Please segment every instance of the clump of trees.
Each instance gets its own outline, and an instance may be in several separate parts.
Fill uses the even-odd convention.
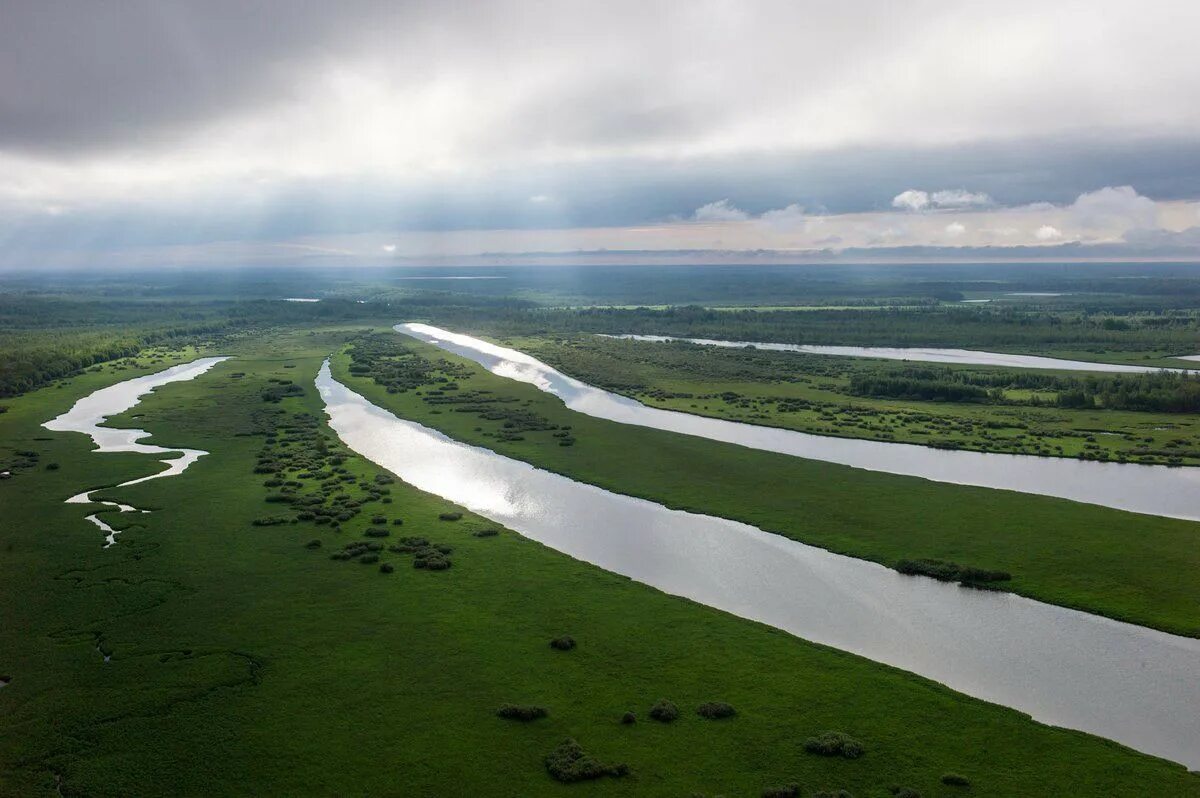
[[[527,722],[546,717],[549,711],[543,707],[535,705],[523,705],[507,703],[496,709],[496,715],[502,719],[515,720],[523,722]]]
[[[722,719],[732,717],[737,714],[735,708],[730,704],[723,702],[706,702],[697,707],[697,714],[706,719]]]
[[[548,773],[556,780],[565,783],[570,783],[607,777],[621,777],[628,774],[628,767],[624,764],[609,765],[602,763],[584,751],[574,739],[568,738],[558,745],[545,759],[545,765]]]
[[[679,711],[676,704],[667,699],[663,698],[658,700],[651,708],[648,715],[653,719],[665,723],[670,723],[676,720],[679,716]]]
[[[975,586],[1011,580],[1011,574],[1005,571],[981,569],[975,567],[963,566],[953,562],[934,559],[919,559],[913,560],[905,559],[896,563],[895,570],[903,574],[928,576],[941,581],[957,582],[969,586]]]
[[[576,646],[576,641],[569,634],[554,638],[550,642],[550,647],[557,650],[566,651],[573,650]]]
[[[839,757],[854,759],[861,757],[865,752],[865,748],[861,742],[842,732],[832,731],[827,731],[818,736],[808,738],[804,744],[804,748],[807,752],[822,756]]]

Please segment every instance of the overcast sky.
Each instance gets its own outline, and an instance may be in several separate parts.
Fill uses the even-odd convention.
[[[1200,3],[1184,0],[1001,1],[845,0],[838,2],[415,2],[263,0],[0,0],[0,267],[177,263],[419,262],[597,250],[682,251],[696,260],[745,251],[778,250],[781,257],[870,250],[881,256],[918,246],[953,258],[1000,246],[1036,256],[1195,257],[1200,250],[1200,60],[1194,55]]]

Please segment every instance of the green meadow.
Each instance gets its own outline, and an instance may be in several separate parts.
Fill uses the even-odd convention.
[[[182,475],[107,492],[152,514],[103,514],[121,533],[117,546],[101,549],[101,532],[82,518],[91,508],[61,503],[74,492],[151,473],[160,466],[142,455],[93,453],[82,434],[45,432],[38,425],[96,388],[177,362],[183,353],[90,371],[6,402],[0,437],[26,465],[0,485],[0,582],[6,614],[0,635],[5,686],[0,690],[0,792],[6,795],[562,795],[756,796],[795,783],[801,796],[844,789],[857,796],[1200,795],[1200,782],[1183,768],[1083,734],[1042,726],[1013,711],[963,697],[931,682],[652,590],[525,540],[482,519],[405,485],[344,450],[327,428],[312,381],[324,355],[343,346],[353,329],[301,328],[227,338],[199,353],[235,356],[194,381],[165,386],[111,424],[146,428],[151,442],[210,451]],[[692,442],[590,423],[574,415],[573,447],[487,443],[508,453],[594,456],[598,475],[608,450],[627,445],[658,467],[685,452],[697,458],[696,480],[710,479],[704,452]],[[603,766],[627,765],[627,775],[565,785],[551,777],[546,760],[569,737]],[[478,422],[435,414],[413,394],[389,395],[357,377],[350,384],[405,416],[446,427],[467,440]],[[449,550],[446,570],[416,569],[412,552],[392,551],[393,541],[420,536]],[[864,750],[858,758],[810,754],[805,742],[832,730],[852,737]],[[352,516],[326,523],[289,519],[299,499],[322,499]],[[526,723],[496,716],[503,704],[544,708],[546,716]],[[737,715],[711,721],[695,711],[705,702],[728,702]],[[648,713],[660,698],[677,704],[678,720],[658,723]],[[879,498],[913,488],[865,479],[860,488]],[[345,559],[330,557],[377,539],[387,546]],[[521,387],[478,373],[469,380],[501,391]],[[531,392],[528,407],[538,413],[565,412]],[[1070,516],[1058,503],[1047,503],[1031,515]],[[564,634],[578,643],[566,652],[548,644]],[[378,517],[387,519],[388,537],[369,537]],[[942,783],[951,772],[966,777],[969,787]],[[741,458],[726,473],[759,467]]]

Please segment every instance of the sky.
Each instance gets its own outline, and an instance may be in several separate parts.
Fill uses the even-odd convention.
[[[1200,259],[1200,59],[1194,58],[1200,3],[1184,0],[1058,2],[943,0],[604,2],[452,2],[257,0],[0,0],[0,269],[171,265],[719,261],[1058,259]]]

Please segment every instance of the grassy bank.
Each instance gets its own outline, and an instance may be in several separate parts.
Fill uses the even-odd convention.
[[[195,381],[166,386],[114,424],[143,426],[161,443],[209,450],[186,474],[112,492],[153,514],[106,516],[124,531],[117,546],[104,551],[82,508],[61,501],[81,489],[153,472],[159,466],[135,455],[94,455],[82,435],[45,433],[36,424],[66,408],[76,396],[135,373],[95,373],[16,399],[0,420],[0,440],[36,452],[39,463],[0,485],[0,586],[7,615],[0,631],[0,669],[12,681],[0,691],[0,792],[9,795],[336,795],[560,795],[545,763],[569,761],[568,736],[601,763],[628,765],[629,775],[574,785],[572,791],[618,795],[758,795],[766,788],[799,782],[802,795],[845,788],[858,796],[887,796],[895,785],[929,796],[1063,794],[1087,796],[1200,795],[1200,781],[1181,768],[1078,733],[1042,727],[1019,714],[959,696],[932,683],[662,594],[555,553],[507,531],[485,538],[473,533],[495,526],[466,512],[457,522],[438,518],[457,509],[397,482],[380,481],[377,468],[345,453],[321,423],[321,404],[311,384],[322,356],[345,337],[341,332],[306,332],[233,344],[230,359]],[[339,523],[253,524],[295,511],[295,504],[269,500],[291,486],[291,497],[354,495],[358,513]],[[402,536],[422,536],[450,548],[451,568],[439,571],[412,567],[414,554],[388,550]],[[329,558],[376,525],[376,515],[390,521],[378,563]],[[806,752],[806,739],[843,731],[865,747],[859,759]],[[503,703],[545,707],[548,716],[526,723],[495,716]],[[649,707],[664,697],[681,710],[674,724],[650,720]],[[705,702],[729,702],[737,715],[710,721],[695,712]],[[329,465],[255,473],[294,458]],[[304,392],[264,401],[283,380]],[[970,779],[969,789],[941,783],[951,770]],[[556,651],[549,641],[571,635],[576,648]],[[577,446],[585,448],[591,435],[580,428]]]

